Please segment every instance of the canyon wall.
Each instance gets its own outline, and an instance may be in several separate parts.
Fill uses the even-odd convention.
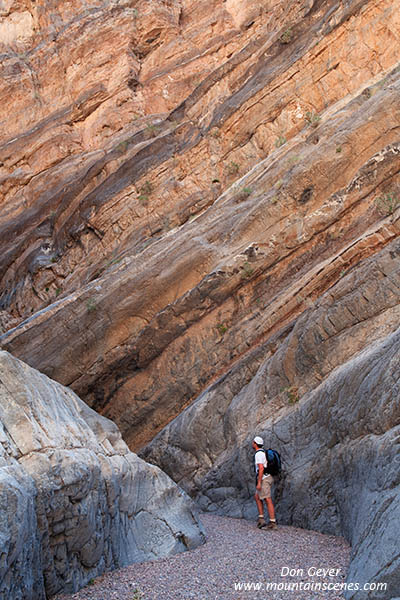
[[[267,404],[263,407],[262,400],[277,383],[273,357],[265,358],[248,384],[234,372],[218,381],[158,435],[142,454],[174,475],[175,480],[192,494],[203,509],[219,514],[256,519],[258,513],[254,499],[254,481],[252,441],[255,434],[262,435],[266,446],[280,451],[284,471],[276,481],[274,498],[278,522],[344,536],[353,545],[347,581],[359,584],[359,590],[349,590],[344,597],[356,600],[392,599],[400,588],[400,568],[398,547],[400,514],[400,328],[358,352],[352,352],[348,360],[336,368],[312,391],[300,398],[294,398],[278,411]],[[311,338],[317,338],[320,325],[310,313],[306,329],[311,333],[305,343],[297,324],[282,345],[284,354],[291,354],[299,368],[308,370],[313,354],[305,352]],[[370,583],[375,586],[385,584],[387,588],[363,590],[363,586]],[[345,346],[347,335],[337,334]],[[318,356],[315,352],[314,368],[318,368]],[[336,350],[333,342],[331,358],[335,358]]]
[[[1,503],[0,536],[1,542],[0,597],[16,600],[41,600],[61,591],[74,592],[103,572],[135,562],[167,556],[193,548],[204,542],[205,536],[191,500],[159,468],[147,464],[128,449],[115,425],[92,410],[73,393],[5,352],[0,352],[0,495]]]
[[[354,545],[350,577],[386,579],[396,588],[398,509],[398,331],[400,312],[400,14],[393,0],[198,0],[104,0],[82,1],[6,0],[0,7],[0,346],[80,395],[95,411],[116,421],[128,446],[163,468],[207,509],[237,516],[253,517],[247,445],[257,429],[281,449],[287,471],[276,493],[280,520],[345,535]],[[29,555],[38,557],[41,548],[32,540]],[[301,482],[314,492],[313,503],[304,492]]]
[[[296,319],[263,344],[247,354],[197,398],[194,403],[160,432],[142,452],[143,456],[158,464],[193,496],[201,495],[206,476],[219,460],[223,461],[225,454],[243,443],[267,419],[283,418],[286,414],[296,413],[297,405],[311,393],[315,393],[342,365],[346,365],[356,355],[397,330],[400,322],[400,240],[396,240],[381,251],[351,270]],[[345,423],[352,423],[354,415],[349,415]],[[247,480],[249,476],[240,471],[240,476]],[[320,425],[325,425],[321,410]],[[395,402],[392,410],[400,409]]]
[[[10,2],[2,9],[1,146],[2,208],[0,218],[1,242],[0,265],[3,347],[63,384],[71,386],[91,407],[116,421],[130,447],[138,450],[220,375],[296,319],[350,269],[390,243],[399,235],[399,14],[391,0],[259,2],[123,1],[79,3]]]

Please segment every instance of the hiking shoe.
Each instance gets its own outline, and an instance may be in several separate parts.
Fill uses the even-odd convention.
[[[276,522],[274,522],[270,521],[266,526],[267,529],[272,529],[270,530],[277,529],[277,525]]]
[[[264,519],[263,518],[259,518],[257,523],[257,527],[260,529],[266,527],[267,525]]]

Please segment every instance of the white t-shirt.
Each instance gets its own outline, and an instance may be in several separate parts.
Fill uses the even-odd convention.
[[[263,464],[264,468],[263,478],[269,475],[266,473],[267,463],[266,455],[265,451],[258,450],[255,454],[255,460],[256,472],[258,475],[258,469],[257,465],[259,464]]]

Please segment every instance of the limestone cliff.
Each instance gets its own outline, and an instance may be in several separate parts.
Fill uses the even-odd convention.
[[[135,562],[166,556],[195,547],[204,541],[204,534],[191,501],[161,470],[148,464],[129,451],[115,425],[89,408],[72,392],[4,352],[0,352],[0,497],[1,509],[0,528],[1,550],[0,579],[0,597],[15,600],[37,600],[47,598],[61,590],[73,592],[104,571]]]
[[[2,52],[1,101],[2,144],[0,148],[2,187],[0,274],[4,328],[21,323],[2,337],[2,346],[80,394],[93,408],[116,420],[131,448],[139,448],[236,361],[279,332],[331,287],[345,272],[383,248],[399,234],[399,168],[400,76],[399,13],[391,0],[266,1],[119,0],[61,3],[8,1],[1,10]]]
[[[390,542],[374,567],[371,550],[389,537],[380,515],[392,522],[398,513],[396,474],[389,470],[371,481],[385,490],[380,499],[362,482],[373,452],[382,447],[394,465],[399,448],[386,449],[398,426],[398,383],[395,370],[384,375],[385,363],[396,364],[400,302],[399,264],[400,202],[400,13],[393,0],[109,0],[73,1],[7,0],[0,5],[0,315],[2,347],[78,393],[96,411],[115,420],[131,449],[142,448],[159,434],[142,453],[163,467],[207,508],[249,516],[248,487],[240,488],[248,463],[246,447],[255,427],[274,425],[274,432],[305,425],[305,447],[297,436],[287,447],[287,467],[298,472],[322,500],[306,511],[301,488],[290,474],[279,495],[287,521],[345,534],[354,544],[353,572],[394,578],[389,562],[397,560]],[[368,356],[378,364],[376,378],[387,386],[380,427],[360,414],[381,404],[377,390],[352,382],[359,371],[367,373]],[[315,467],[314,456],[327,451],[330,459],[346,456],[334,477],[323,476],[323,491],[309,474]],[[365,533],[351,506],[338,493],[339,482],[376,508],[361,510],[372,531]],[[353,399],[346,418],[340,388]],[[231,468],[240,463],[239,477],[227,485]],[[241,495],[241,505],[230,501],[229,493]],[[299,443],[302,456],[294,457]]]

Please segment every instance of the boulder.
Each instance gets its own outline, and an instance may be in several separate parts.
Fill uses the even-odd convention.
[[[0,352],[0,500],[3,507],[0,518],[1,559],[0,566],[0,596],[20,600],[40,600],[61,591],[72,593],[103,572],[135,562],[168,556],[195,547],[205,541],[203,529],[190,498],[158,468],[148,464],[127,449],[115,424],[92,410],[71,391],[28,366],[6,352]]]

